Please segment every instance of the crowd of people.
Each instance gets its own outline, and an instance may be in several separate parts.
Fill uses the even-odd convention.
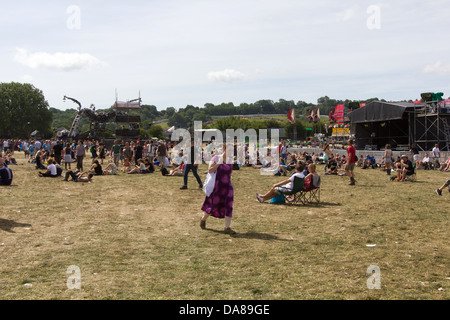
[[[9,166],[16,165],[15,151],[23,151],[29,164],[35,165],[38,176],[44,178],[53,178],[62,177],[64,181],[85,182],[90,184],[95,176],[125,174],[151,174],[159,167],[161,174],[169,176],[183,176],[182,190],[188,188],[188,176],[191,171],[200,189],[205,187],[199,175],[195,155],[200,152],[202,162],[208,164],[208,174],[215,174],[216,179],[212,194],[206,197],[202,207],[203,215],[200,222],[201,228],[205,229],[207,219],[211,216],[225,220],[225,233],[234,234],[230,226],[232,217],[234,193],[230,178],[232,171],[238,170],[242,167],[251,167],[257,169],[270,168],[272,164],[267,158],[262,161],[258,155],[256,163],[250,163],[249,144],[239,149],[234,145],[234,155],[227,154],[226,145],[216,149],[196,149],[193,140],[189,150],[181,150],[176,157],[172,157],[174,143],[162,140],[134,141],[114,141],[112,146],[108,147],[99,141],[81,140],[70,142],[53,139],[44,141],[18,140],[5,140],[1,142],[0,163],[0,185],[12,185],[13,173]],[[265,193],[256,195],[257,201],[262,202],[270,200],[277,196],[292,191],[295,177],[303,179],[303,191],[307,192],[319,188],[321,180],[315,166],[323,163],[325,176],[334,174],[348,177],[352,186],[356,185],[354,171],[356,166],[362,169],[381,168],[388,175],[395,171],[397,181],[405,181],[422,167],[426,170],[437,168],[443,172],[450,172],[450,157],[442,164],[438,163],[439,153],[437,146],[432,150],[432,158],[427,152],[422,160],[418,158],[414,145],[410,150],[413,155],[412,162],[406,153],[395,159],[390,145],[386,145],[383,157],[378,163],[372,155],[357,157],[354,142],[349,139],[346,155],[338,155],[327,143],[320,153],[290,152],[284,141],[278,147],[279,158],[278,169],[273,172],[274,175],[290,177],[278,183]],[[438,195],[442,195],[442,190],[448,187],[450,193],[450,179],[435,191]],[[230,162],[219,162],[219,154],[226,158],[235,160]],[[183,162],[184,152],[190,152],[190,161]],[[90,168],[84,168],[86,158],[90,156],[91,160]]]

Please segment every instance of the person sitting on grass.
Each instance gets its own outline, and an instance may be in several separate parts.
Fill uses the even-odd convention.
[[[280,157],[279,160],[279,167],[278,172],[274,175],[281,175],[286,176],[287,174],[287,167],[286,160],[282,157]]]
[[[345,155],[342,155],[340,159],[338,158],[336,159],[339,159],[338,168],[341,169],[345,168],[346,162],[347,164],[346,157]]]
[[[64,177],[63,181],[68,181],[69,175],[72,179],[72,181],[77,182],[84,182],[88,183],[92,182],[92,179],[94,175],[93,173],[82,172],[76,171],[78,172],[73,172],[72,170],[68,170],[65,175],[65,179]],[[83,176],[86,174],[88,174],[87,176]]]
[[[40,177],[49,177],[54,178],[58,176],[58,171],[56,165],[56,161],[55,161],[51,158],[48,159],[48,164],[49,164],[45,172],[40,172],[38,173]]]
[[[126,173],[129,174],[137,174],[135,173],[145,174],[147,173],[144,161],[143,159],[138,159],[138,165],[137,165],[132,169],[128,172]]]
[[[366,169],[370,167],[373,169],[377,169],[375,168],[377,167],[375,158],[371,155],[367,155],[366,159],[364,160],[364,164],[362,169]]]
[[[297,163],[297,160],[294,154],[291,154],[289,157],[288,161],[287,170],[290,171],[294,170]]]
[[[328,159],[328,163],[326,167],[327,170],[326,170],[325,174],[328,175],[337,175],[338,173],[338,167],[337,162],[333,155],[330,156],[332,157]]]
[[[183,163],[169,172],[168,176],[184,176],[184,170],[185,166],[184,161]]]
[[[426,153],[422,160],[422,161],[418,162],[420,163],[420,166],[417,168],[418,170],[421,165],[422,166],[424,167],[424,170],[430,170],[430,159],[428,153]]]
[[[410,176],[414,174],[414,168],[412,163],[408,158],[406,155],[402,155],[400,165],[399,170],[397,170],[397,177],[398,181],[406,181],[407,176]]]
[[[436,189],[436,193],[440,196],[442,196],[442,192],[447,186],[448,188],[448,190],[450,194],[450,179],[449,179],[438,189]]]
[[[440,166],[439,170],[443,172],[449,172],[450,170],[450,156],[449,156],[445,163],[444,163]]]
[[[0,186],[9,186],[12,184],[13,178],[13,173],[11,169],[4,163],[4,161],[3,157],[0,156]]]
[[[148,157],[144,159],[144,162],[147,173],[154,173],[155,169],[153,164],[149,159]]]
[[[105,167],[103,171],[105,175],[116,175],[117,173],[117,168],[113,161],[111,160],[110,160],[108,165]]]
[[[4,158],[4,162],[8,165],[17,165],[17,162],[15,158],[11,153],[9,150],[7,153],[6,151]]]
[[[43,165],[43,156],[44,158],[43,152],[39,150],[40,151],[37,151],[35,158],[36,169],[40,169],[44,170],[48,169]]]
[[[101,164],[100,164],[98,159],[94,158],[92,162],[92,165],[88,173],[91,173],[95,175],[104,175],[104,172],[102,168]]]
[[[259,202],[262,203],[269,200],[278,195],[281,194],[287,193],[292,191],[294,187],[294,182],[295,178],[299,178],[303,179],[306,177],[303,173],[305,167],[302,163],[298,163],[296,166],[296,172],[288,179],[276,184],[274,184],[272,188],[265,194],[264,195],[256,194],[256,197]]]
[[[121,171],[124,173],[127,173],[132,170],[131,165],[130,159],[129,158],[125,158],[123,163]]]

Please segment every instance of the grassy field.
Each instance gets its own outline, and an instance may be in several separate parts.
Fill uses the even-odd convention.
[[[297,206],[261,204],[256,201],[255,192],[264,193],[283,177],[261,176],[257,170],[248,167],[234,172],[232,177],[235,193],[233,228],[239,234],[227,235],[222,232],[224,224],[222,220],[210,218],[206,230],[200,229],[199,222],[204,195],[190,174],[188,190],[179,190],[183,177],[164,177],[158,172],[147,175],[124,175],[95,177],[93,183],[87,184],[40,178],[33,166],[25,162],[22,154],[16,154],[20,164],[12,167],[15,177],[14,186],[0,189],[0,299],[7,299],[223,299],[279,300],[304,299],[450,299],[449,193],[445,190],[441,198],[433,192],[450,175],[434,171],[418,171],[418,182],[394,183],[382,171],[356,169],[357,186],[349,186],[347,177],[322,176],[321,203],[317,205]],[[381,289],[368,290],[366,270],[372,265],[379,266]],[[77,266],[81,272],[81,289],[68,289],[68,266]],[[206,168],[204,164],[200,171],[203,180]]]

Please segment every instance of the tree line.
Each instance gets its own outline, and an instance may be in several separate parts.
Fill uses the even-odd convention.
[[[223,116],[231,117],[241,115],[256,115],[287,114],[289,109],[294,108],[297,116],[296,124],[301,131],[308,126],[304,117],[306,110],[318,107],[322,115],[326,115],[339,104],[344,104],[347,108],[352,102],[365,103],[372,101],[386,101],[373,98],[362,101],[333,99],[326,96],[318,98],[316,104],[300,101],[280,99],[276,101],[266,99],[250,103],[241,103],[237,105],[231,102],[218,104],[206,103],[201,107],[190,105],[176,110],[173,106],[159,111],[155,105],[144,104],[139,112],[141,119],[141,130],[144,136],[161,136],[164,128],[154,123],[158,121],[166,122],[169,127],[185,128],[192,127],[195,121],[201,121],[205,123],[212,122],[214,117]],[[32,131],[37,130],[45,137],[54,136],[57,130],[63,127],[69,130],[77,113],[76,109],[61,110],[56,108],[50,107],[44,96],[43,92],[32,85],[11,82],[13,83],[0,83],[0,137],[28,137]],[[228,119],[215,119],[214,123],[207,124],[211,128],[231,128],[237,125],[244,129],[250,127],[254,129],[284,127],[287,131],[292,130],[292,124],[281,124],[275,120],[271,122],[267,120],[238,120],[234,118]],[[88,118],[82,118],[80,125],[80,132],[85,132],[89,130],[90,124]],[[99,110],[108,112],[111,108]]]

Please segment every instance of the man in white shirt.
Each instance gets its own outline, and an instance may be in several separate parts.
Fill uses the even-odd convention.
[[[23,141],[22,144],[22,151],[24,151],[25,155],[25,157],[28,153],[28,149],[29,145],[27,141]]]
[[[292,191],[294,187],[294,182],[295,178],[305,179],[305,175],[303,173],[305,167],[302,163],[297,163],[296,168],[296,172],[288,179],[276,184],[274,184],[272,188],[264,195],[256,194],[256,197],[259,202],[262,203],[271,199],[277,195]]]
[[[39,172],[39,176],[42,177],[57,177],[57,174],[56,161],[49,159],[49,164],[46,171],[44,172]]]
[[[430,159],[428,153],[426,153],[420,164],[423,166],[425,170],[431,169],[430,168]]]
[[[435,147],[432,149],[433,157],[433,158],[437,158],[435,159],[439,160],[440,154],[440,150],[437,143],[436,145],[435,143]]]
[[[432,150],[433,163],[438,169],[440,166],[440,161],[439,163],[440,154],[440,150],[438,144],[435,144],[435,146]]]

